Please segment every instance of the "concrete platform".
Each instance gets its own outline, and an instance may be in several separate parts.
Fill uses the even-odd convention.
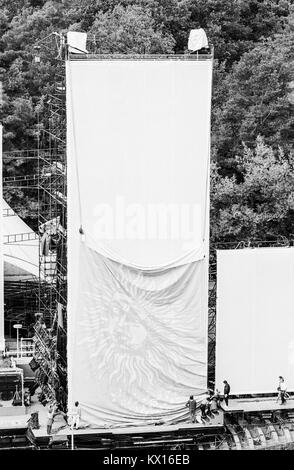
[[[276,411],[294,410],[294,399],[288,399],[285,404],[281,405],[280,403],[277,403],[276,398],[267,399],[265,398],[253,398],[251,399],[230,399],[228,407],[222,403],[221,408],[226,413],[235,413],[239,412],[250,413],[266,411]]]
[[[197,431],[205,429],[223,429],[223,415],[221,412],[221,418],[216,422],[212,421],[208,423],[202,424],[198,423],[194,424],[167,425],[156,425],[127,427],[113,428],[99,428],[81,427],[80,429],[72,431],[69,426],[67,426],[59,430],[55,433],[53,432],[54,435],[65,435],[69,436],[73,433],[75,436],[82,435],[88,435],[107,436],[111,435],[115,436],[126,435],[150,434],[161,433],[176,433],[180,431]],[[36,438],[44,437],[48,437],[46,428],[43,424],[38,430],[31,430]]]
[[[26,414],[26,410],[24,406],[14,406],[10,405],[12,406],[1,406],[0,409],[0,417],[9,416],[19,416],[24,415]]]
[[[224,420],[223,413],[220,409],[219,414],[213,416],[208,422],[191,424],[189,421],[180,423],[174,425],[170,424],[138,426],[132,426],[120,427],[116,426],[112,427],[90,428],[82,419],[78,430],[74,430],[73,433],[76,436],[85,436],[89,435],[104,436],[116,436],[125,435],[134,436],[139,434],[150,435],[157,433],[170,433],[185,432],[191,430],[196,432],[197,431],[205,429],[215,430],[217,432],[223,428]],[[49,438],[47,434],[47,408],[41,405],[34,395],[30,409],[26,411],[30,413],[38,411],[40,428],[31,431],[36,439]],[[52,428],[52,435],[57,436],[66,435],[71,436],[72,432],[69,426],[65,425],[64,419],[55,419]]]
[[[26,429],[27,427],[27,421],[29,420],[30,416],[26,415],[21,415],[17,416],[1,416],[0,419],[0,431],[3,431],[19,429]]]

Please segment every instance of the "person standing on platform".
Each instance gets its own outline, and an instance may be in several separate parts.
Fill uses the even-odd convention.
[[[54,418],[52,426],[51,434],[55,434],[61,429],[65,428],[67,425],[67,415],[60,409],[58,405],[56,405],[54,412]]]
[[[213,396],[211,392],[209,391],[207,391],[206,398],[206,414],[207,416],[211,416],[212,415],[211,411],[212,397]]]
[[[286,395],[287,387],[284,378],[281,376],[279,376],[279,380],[278,391],[279,391],[278,400],[280,397],[281,401],[281,404],[285,404],[286,402]]]
[[[227,407],[228,405],[228,403],[230,391],[230,386],[228,382],[226,381],[228,380],[225,380],[223,381],[224,385],[224,400]]]
[[[50,435],[51,433],[53,422],[54,417],[55,409],[54,403],[50,403],[48,408],[47,417],[47,434]]]
[[[195,423],[196,417],[196,402],[193,396],[192,394],[185,406],[189,408],[190,418],[192,423]]]
[[[81,409],[77,400],[75,403],[74,409],[72,414],[71,429],[75,429],[74,428],[78,429],[81,417]]]
[[[212,400],[214,400],[216,404],[216,408],[218,409],[220,408],[220,404],[221,400],[220,392],[217,388],[215,391],[215,392],[212,397]]]
[[[204,419],[211,415],[211,396],[209,392],[207,392],[205,396],[201,402],[200,406],[201,414],[201,418]]]

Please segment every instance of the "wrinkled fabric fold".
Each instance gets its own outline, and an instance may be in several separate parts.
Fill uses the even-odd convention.
[[[160,420],[167,423],[178,422],[188,414],[184,406],[190,394],[201,395],[206,390],[206,352],[204,308],[205,296],[203,289],[203,278],[204,262],[200,261],[172,268],[163,269],[159,272],[144,272],[106,258],[81,243],[80,252],[80,262],[81,276],[77,294],[78,302],[75,318],[72,318],[75,345],[73,361],[75,365],[72,384],[76,398],[83,406],[83,418],[93,426],[107,426],[139,424],[154,424]]]

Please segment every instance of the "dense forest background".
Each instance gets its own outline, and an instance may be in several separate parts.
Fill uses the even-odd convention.
[[[294,239],[294,112],[294,2],[290,0],[76,0],[69,1],[18,0],[0,0],[0,68],[2,87],[1,119],[4,126],[4,151],[36,148],[38,135],[46,126],[46,105],[49,95],[54,89],[56,79],[54,61],[34,62],[34,44],[52,32],[85,31],[94,37],[99,53],[182,53],[186,51],[189,32],[197,22],[205,29],[215,52],[212,119],[211,221],[211,242],[232,242],[254,240],[276,240],[285,237]],[[9,190],[6,194],[7,199],[32,226],[36,216],[36,200],[20,190]],[[33,162],[29,166],[20,160],[16,163],[6,163],[4,169],[6,175],[32,174],[35,170]]]

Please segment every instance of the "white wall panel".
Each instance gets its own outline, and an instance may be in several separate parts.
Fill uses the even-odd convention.
[[[260,248],[258,249],[226,250],[217,251],[217,319],[216,342],[216,382],[219,387],[223,387],[222,382],[225,378],[231,384],[232,394],[276,392],[279,374],[285,377],[289,389],[294,390],[294,248]]]

